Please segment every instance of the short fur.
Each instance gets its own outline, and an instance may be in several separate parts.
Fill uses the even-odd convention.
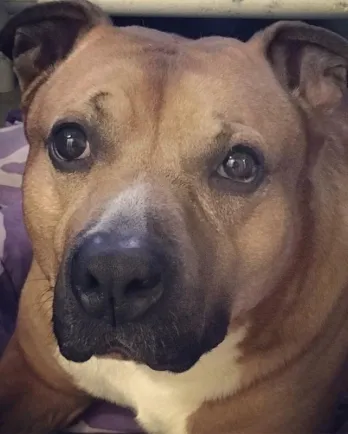
[[[298,22],[279,22],[254,36],[248,43],[219,37],[192,40],[142,28],[114,28],[99,9],[84,1],[64,1],[35,6],[12,19],[0,34],[0,49],[12,59],[21,86],[26,135],[31,146],[23,186],[25,222],[34,247],[33,264],[22,293],[16,331],[0,363],[0,434],[43,434],[66,425],[97,396],[134,408],[139,424],[151,434],[198,434],[315,433],[327,422],[338,394],[345,389],[348,345],[348,271],[346,256],[348,247],[347,42],[332,32]],[[167,298],[154,313],[139,323],[106,332],[99,323],[84,320],[65,280],[64,265],[79,235],[99,227],[118,230],[144,234],[152,222],[163,236],[163,250],[174,260],[176,283],[165,289]],[[87,125],[94,161],[82,170],[62,170],[50,162],[46,143],[53,125],[59,120],[74,118]],[[255,191],[241,194],[227,181],[213,175],[233,144],[250,143],[264,153],[267,169],[265,180]],[[67,347],[94,354],[86,363],[72,363],[59,352]],[[120,342],[121,334],[132,352],[129,360],[109,342]],[[174,368],[186,362],[192,366],[177,373],[157,369],[161,362]]]

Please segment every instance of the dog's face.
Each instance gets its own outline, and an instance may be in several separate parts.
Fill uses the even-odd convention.
[[[165,51],[160,41],[149,47],[146,39],[134,40],[127,32],[106,28],[90,33],[84,43],[42,88],[32,106],[27,122],[28,138],[33,145],[25,182],[25,206],[33,239],[40,240],[36,250],[55,288],[53,311],[54,329],[63,354],[75,360],[84,360],[93,355],[120,351],[157,369],[185,369],[225,337],[233,313],[251,307],[261,299],[283,271],[293,253],[297,210],[297,180],[303,161],[303,135],[298,116],[276,82],[269,79],[271,73],[257,60],[253,71],[245,78],[245,70],[252,69],[253,61],[240,43],[227,43],[217,54],[214,46],[206,48],[204,43],[181,44]],[[277,109],[284,113],[284,119],[274,122]]]
[[[153,369],[180,372],[188,369],[205,353],[221,342],[233,327],[233,322],[269,296],[292,266],[302,232],[302,212],[307,192],[309,142],[305,112],[290,91],[304,88],[302,105],[324,111],[340,101],[342,83],[336,68],[322,83],[322,88],[314,96],[310,92],[310,77],[319,80],[326,70],[324,65],[314,73],[304,60],[311,38],[296,47],[297,64],[287,73],[286,38],[277,37],[287,31],[294,40],[297,34],[307,34],[309,26],[282,23],[246,44],[234,40],[212,39],[193,41],[138,29],[114,29],[95,10],[88,11],[94,19],[85,17],[54,65],[39,74],[28,73],[27,46],[18,38],[16,58],[27,110],[26,131],[31,147],[24,182],[25,215],[28,229],[34,244],[35,257],[48,279],[53,291],[53,329],[61,352],[68,359],[81,363],[93,356],[119,356],[149,365]],[[338,51],[347,47],[339,37],[320,29],[323,41],[334,39]],[[30,50],[30,61],[39,69],[32,56],[43,56],[45,48]],[[37,26],[35,35],[38,46],[45,44]],[[61,4],[58,12],[67,20],[72,19]],[[79,11],[91,6],[77,4],[72,7]],[[265,54],[274,39],[274,50]],[[308,66],[304,73],[301,64]]]

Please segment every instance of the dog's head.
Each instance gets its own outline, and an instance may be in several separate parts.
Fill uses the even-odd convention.
[[[331,115],[336,112],[336,124],[342,117],[342,106],[346,91],[348,43],[337,35],[302,23],[279,22],[246,43],[220,38],[209,38],[196,41],[138,28],[114,28],[97,8],[85,2],[58,2],[35,6],[10,21],[1,34],[1,49],[13,60],[22,90],[26,133],[31,146],[24,183],[24,204],[27,227],[33,241],[35,257],[53,290],[53,327],[62,355],[73,361],[86,361],[92,356],[120,355],[159,370],[184,371],[223,340],[237,320],[257,306],[278,288],[301,255],[302,239],[311,237],[310,203],[313,192],[323,187],[316,170],[321,153],[328,140]],[[326,153],[320,170],[331,170],[339,160],[339,151]]]

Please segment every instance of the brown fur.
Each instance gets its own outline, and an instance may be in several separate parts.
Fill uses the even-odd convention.
[[[203,264],[206,304],[226,303],[230,309],[230,331],[241,324],[249,324],[247,337],[241,344],[241,363],[245,373],[240,390],[228,398],[206,403],[189,419],[189,434],[314,433],[328,418],[338,393],[342,391],[348,347],[348,270],[346,256],[348,245],[348,175],[346,82],[348,43],[331,33],[299,23],[280,23],[257,35],[246,44],[224,38],[209,38],[196,41],[139,28],[113,29],[100,14],[93,18],[79,18],[75,36],[66,45],[66,51],[40,70],[32,66],[39,51],[21,53],[13,59],[22,86],[26,133],[31,146],[24,180],[24,204],[26,224],[34,246],[34,262],[22,295],[16,332],[0,363],[0,434],[41,433],[65,425],[91,401],[77,389],[55,361],[56,344],[51,325],[53,290],[61,261],[73,238],[92,219],[98,219],[105,204],[139,177],[150,185],[154,209],[167,221],[168,228],[187,249],[189,273],[194,274],[196,256],[190,253],[192,246]],[[84,173],[59,173],[52,168],[43,144],[55,120],[78,115],[90,124],[103,150],[94,166]],[[231,141],[256,143],[263,151],[270,168],[268,182],[251,195],[233,195],[226,185],[218,187],[205,171],[214,165],[217,149],[228,151]],[[23,24],[19,18],[1,37],[10,39]],[[43,45],[44,32],[36,42]]]
[[[43,433],[53,430],[63,428],[88,406],[91,400],[85,395],[72,386],[70,379],[63,373],[52,357],[52,337],[50,321],[50,310],[52,296],[47,281],[37,265],[33,263],[23,291],[20,304],[20,312],[16,331],[0,361],[1,382],[0,397],[0,432],[5,434],[12,433],[34,434]]]

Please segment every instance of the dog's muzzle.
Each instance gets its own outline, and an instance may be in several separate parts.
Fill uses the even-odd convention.
[[[70,244],[66,250],[55,287],[53,305],[53,329],[61,354],[70,361],[84,362],[93,356],[115,356],[147,365],[153,369],[180,372],[187,370],[207,351],[213,348],[225,337],[229,319],[229,313],[227,304],[206,305],[208,297],[205,270],[201,268],[191,241],[184,228],[165,222],[163,215],[160,222],[151,216],[147,218],[146,229],[139,232],[137,222],[128,221],[124,226],[120,221],[114,221],[103,228],[82,231]]]

